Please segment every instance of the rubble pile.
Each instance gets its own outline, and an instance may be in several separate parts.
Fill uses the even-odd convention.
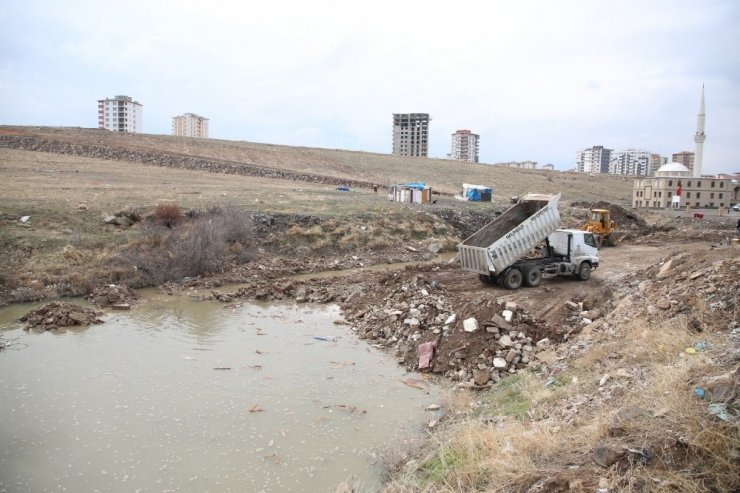
[[[37,328],[45,330],[52,330],[61,327],[80,325],[80,326],[102,323],[103,321],[97,318],[97,313],[90,309],[70,303],[64,302],[51,302],[35,310],[33,310],[20,318],[20,322],[27,322],[26,330],[33,328]]]
[[[732,247],[724,247],[728,255],[717,260],[716,255],[691,255],[684,253],[672,253],[661,262],[649,268],[643,276],[634,281],[637,285],[633,292],[622,300],[617,308],[626,308],[638,311],[649,318],[667,320],[682,316],[686,317],[692,330],[699,332],[706,330],[731,330],[738,322],[737,314],[740,307],[740,257]]]
[[[85,299],[100,307],[104,307],[111,306],[118,309],[125,309],[130,307],[138,298],[137,293],[132,289],[123,285],[110,284],[98,287],[90,294]]]
[[[378,296],[377,290],[359,296],[343,306],[344,315],[360,338],[367,339],[394,351],[400,362],[410,370],[428,370],[458,382],[467,388],[486,388],[507,375],[525,368],[535,360],[537,352],[547,348],[550,343],[546,336],[552,329],[527,315],[517,304],[488,298],[477,300],[456,311],[443,288],[423,275],[416,275],[406,279],[397,274],[384,294]]]

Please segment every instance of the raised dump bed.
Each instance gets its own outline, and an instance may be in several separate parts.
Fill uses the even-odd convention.
[[[501,273],[545,240],[560,224],[558,205],[561,195],[526,194],[519,202],[458,245],[459,257],[464,269],[487,276]]]

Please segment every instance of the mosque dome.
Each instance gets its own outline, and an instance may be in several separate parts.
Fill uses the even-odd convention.
[[[691,170],[682,164],[677,162],[672,162],[662,166],[656,171],[655,176],[691,176]]]

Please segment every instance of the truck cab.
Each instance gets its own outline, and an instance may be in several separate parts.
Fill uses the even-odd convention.
[[[597,241],[593,233],[587,231],[571,229],[559,229],[548,236],[548,241],[552,250],[553,256],[561,256],[565,259],[565,263],[571,265],[572,270],[567,273],[576,275],[583,280],[590,278],[590,271],[598,267],[599,263],[599,256],[598,252]]]

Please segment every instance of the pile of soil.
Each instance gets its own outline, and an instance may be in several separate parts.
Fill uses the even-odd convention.
[[[132,289],[123,285],[110,284],[108,285],[97,287],[90,295],[86,296],[87,300],[100,307],[105,307],[109,306],[120,307],[129,306],[135,303],[138,298],[138,294]]]
[[[20,318],[20,322],[27,322],[26,330],[33,328],[37,328],[45,330],[53,330],[58,328],[78,325],[83,326],[102,323],[104,322],[96,317],[99,315],[93,310],[74,304],[65,302],[51,302],[35,310],[33,310]]]

